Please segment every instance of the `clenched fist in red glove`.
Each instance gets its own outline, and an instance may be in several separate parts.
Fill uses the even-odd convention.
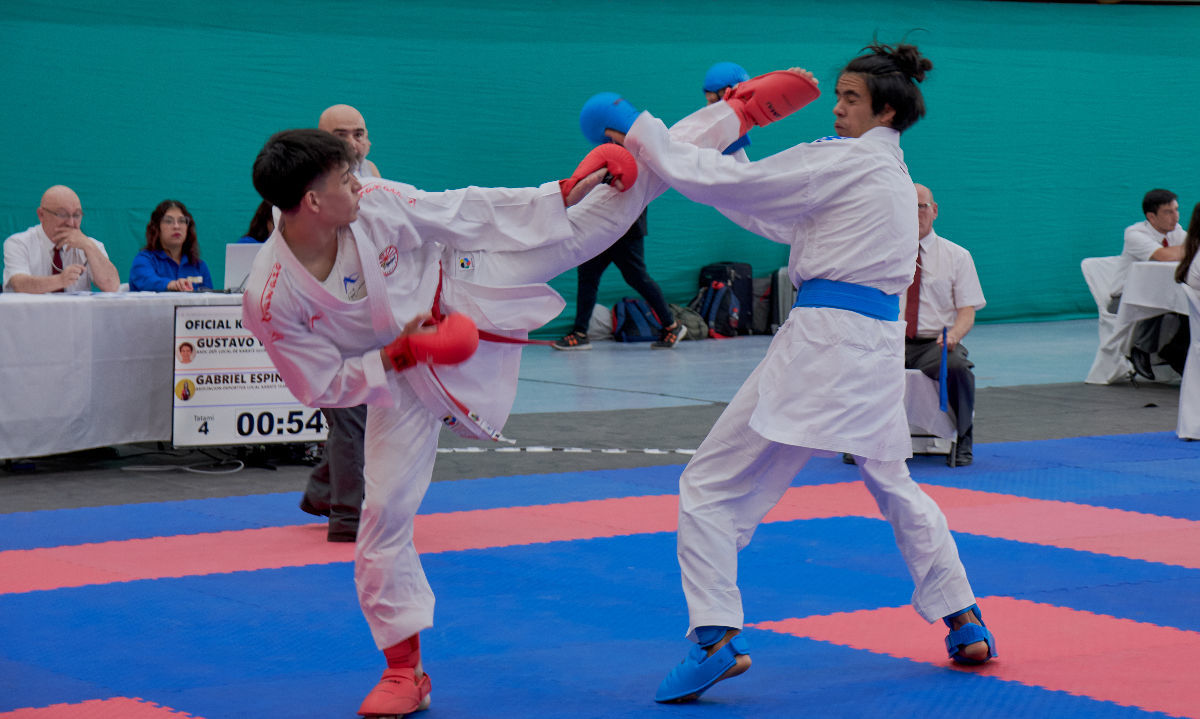
[[[797,69],[767,73],[743,82],[728,91],[723,99],[737,114],[741,123],[739,137],[755,126],[765,126],[788,115],[815,100],[821,94],[811,73]]]
[[[420,363],[451,365],[463,362],[472,356],[477,349],[479,338],[475,323],[465,314],[453,313],[444,317],[441,322],[423,327],[410,329],[385,347],[384,351],[396,371],[402,371]]]
[[[560,181],[560,189],[567,207],[576,203],[581,197],[572,198],[568,196],[579,182],[598,170],[605,169],[606,173],[603,182],[610,184],[622,192],[632,187],[636,181],[638,173],[636,161],[628,150],[621,146],[607,142],[596,147],[587,154],[577,167],[571,177]]]

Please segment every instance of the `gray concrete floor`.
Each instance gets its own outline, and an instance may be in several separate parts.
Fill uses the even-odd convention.
[[[522,447],[551,448],[556,451],[498,451],[499,445],[467,441],[444,431],[434,481],[685,463],[689,455],[675,451],[696,448],[737,388],[765,352],[769,337],[749,337],[732,340],[683,343],[673,351],[650,351],[647,346],[600,342],[592,352],[562,353],[538,346],[526,350],[516,408],[504,431]],[[1176,426],[1178,385],[1149,383],[1096,386],[1082,384],[1095,349],[1095,321],[977,327],[968,340],[978,379],[975,439],[977,443],[1024,441],[1078,436],[1170,431]],[[23,472],[18,465],[0,470],[0,513],[254,494],[302,491],[310,469],[292,449],[227,448],[202,451],[138,444],[32,460]],[[562,451],[569,448],[592,449],[587,453]]]

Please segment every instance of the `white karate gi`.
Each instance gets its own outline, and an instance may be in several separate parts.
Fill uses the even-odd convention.
[[[467,313],[480,329],[519,338],[558,315],[565,303],[545,282],[601,252],[621,235],[665,185],[650,173],[642,173],[635,185],[622,194],[609,187],[597,187],[580,203],[565,211],[557,182],[526,189],[465,189],[430,194],[398,182],[367,180],[361,192],[358,219],[345,229],[360,256],[368,296],[356,303],[337,299],[298,262],[276,229],[256,258],[243,299],[243,322],[262,342],[290,390],[304,405],[326,407],[369,405],[365,441],[365,496],[357,539],[355,577],[361,605],[378,647],[389,647],[432,625],[434,599],[412,542],[413,520],[431,478],[438,433],[443,423],[467,437],[488,438],[503,427],[515,398],[521,346],[482,341],[474,357],[457,366],[415,367],[400,373],[385,371],[378,349],[392,341],[410,319],[431,309],[442,271],[442,310]],[[675,136],[710,147],[729,143],[736,128],[698,116],[672,130]],[[447,391],[480,417],[476,424],[447,400]]]
[[[737,393],[681,476],[678,550],[693,639],[696,626],[742,627],[743,613],[737,582],[737,552],[748,544],[758,524],[813,454],[849,452],[858,457],[859,472],[891,525],[916,587],[912,604],[930,622],[975,603],[942,511],[912,480],[905,464],[912,450],[904,408],[904,321],[880,321],[852,311],[834,308],[795,308],[776,334],[765,357]],[[889,128],[874,128],[859,138],[827,138],[748,163],[677,141],[653,116],[643,113],[631,128],[625,143],[642,165],[689,198],[713,206],[744,227],[771,240],[790,245],[789,274],[794,283],[816,278],[856,283],[899,296],[912,281],[917,251],[917,199],[899,144],[899,133]]]

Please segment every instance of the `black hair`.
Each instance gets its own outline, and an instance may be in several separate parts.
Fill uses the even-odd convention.
[[[162,250],[160,224],[167,212],[173,209],[177,209],[186,217],[188,222],[181,253],[186,256],[193,265],[199,265],[200,257],[195,219],[181,201],[167,199],[163,201],[153,210],[145,230],[146,239],[145,250]]]
[[[269,237],[273,229],[273,222],[272,207],[271,203],[264,200],[260,204],[256,210],[250,222],[246,235],[251,237],[260,242],[265,242]]]
[[[1177,195],[1169,190],[1161,189],[1152,189],[1145,194],[1142,204],[1143,214],[1156,213],[1161,206],[1169,204],[1178,199]]]
[[[269,139],[257,156],[253,165],[252,178],[254,186],[264,200],[284,211],[289,211],[297,207],[312,184],[327,173],[343,166],[353,167],[355,160],[351,146],[342,139],[325,131],[313,129],[296,129],[278,132]]]
[[[1197,203],[1192,212],[1186,237],[1184,243],[1184,253],[1176,270],[1175,279],[1178,284],[1186,282],[1189,269],[1200,247],[1200,203]]]
[[[925,105],[922,93],[916,85],[925,79],[926,73],[932,69],[932,62],[921,54],[915,45],[900,43],[894,46],[873,42],[863,49],[867,53],[855,58],[846,65],[841,74],[854,73],[863,75],[871,98],[873,114],[878,115],[889,106],[895,111],[890,127],[902,133],[925,115]]]

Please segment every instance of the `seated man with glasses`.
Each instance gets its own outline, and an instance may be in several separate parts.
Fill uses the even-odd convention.
[[[90,291],[93,285],[101,291],[114,292],[119,289],[120,281],[118,273],[100,242],[85,235],[80,228],[83,215],[79,198],[70,188],[59,185],[46,189],[37,212],[39,224],[9,237],[4,241],[4,262],[3,285],[4,291],[35,293],[74,291]]]

